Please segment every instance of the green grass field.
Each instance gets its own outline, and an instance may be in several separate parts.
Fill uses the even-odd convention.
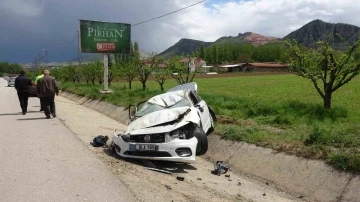
[[[219,120],[216,127],[216,133],[220,135],[225,139],[237,141],[244,141],[309,158],[322,158],[336,167],[345,170],[360,170],[360,101],[360,76],[333,94],[332,110],[324,110],[322,100],[309,80],[293,75],[271,75],[269,76],[244,76],[217,78],[201,78],[195,79],[199,87],[199,94],[217,113]],[[114,83],[110,87],[115,93],[108,95],[99,94],[100,85],[93,86],[82,83],[62,83],[63,90],[96,99],[103,100],[118,105],[125,106],[145,100],[160,93],[160,87],[155,81],[149,81],[147,90],[142,92],[140,82],[134,82],[132,90],[127,89],[127,83]],[[168,80],[165,86],[165,90],[177,85],[174,80]]]

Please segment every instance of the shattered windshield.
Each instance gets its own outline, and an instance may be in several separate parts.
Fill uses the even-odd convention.
[[[173,92],[160,95],[154,97],[147,101],[135,115],[137,117],[141,117],[146,115],[147,114],[157,111],[170,108],[174,108],[187,106],[191,106],[191,104],[188,99],[186,99],[184,91],[176,91],[178,92]]]

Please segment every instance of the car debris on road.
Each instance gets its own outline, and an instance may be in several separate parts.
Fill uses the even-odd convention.
[[[222,161],[217,161],[214,165],[214,174],[220,176],[220,174],[225,174],[229,169],[229,165],[226,164]],[[226,175],[226,177],[230,177],[230,175]]]
[[[161,169],[153,168],[145,167],[145,169],[159,172],[172,175],[173,173],[172,172]]]
[[[208,149],[208,141],[207,137],[214,129],[214,119],[216,122],[216,116],[214,110],[198,95],[197,84],[193,82],[177,86],[169,90],[165,93],[153,97],[147,101],[139,103],[135,106],[132,105],[128,108],[131,121],[124,133],[118,134],[114,131],[113,138],[111,146],[115,153],[120,157],[181,162],[194,163],[196,155],[202,155],[206,153]]]
[[[95,147],[100,147],[105,146],[109,138],[108,136],[98,135],[100,136],[98,136],[93,139],[93,142],[90,142],[91,145]]]

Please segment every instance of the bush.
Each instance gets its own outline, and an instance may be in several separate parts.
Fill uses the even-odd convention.
[[[334,165],[334,167],[335,167],[342,170],[353,170],[360,171],[360,153],[357,151],[348,152],[350,151],[346,152],[340,152],[331,154],[329,158],[330,158],[330,163]]]
[[[321,127],[317,125],[315,125],[312,130],[308,137],[304,142],[305,145],[315,145],[315,144],[332,146],[340,148],[341,147],[353,147],[360,146],[360,139],[358,135],[357,134],[357,128],[344,128],[336,126],[335,127],[325,126]]]

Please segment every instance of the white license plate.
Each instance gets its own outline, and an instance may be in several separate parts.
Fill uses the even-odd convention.
[[[129,151],[157,151],[158,149],[158,145],[150,144],[130,144],[129,147]]]

